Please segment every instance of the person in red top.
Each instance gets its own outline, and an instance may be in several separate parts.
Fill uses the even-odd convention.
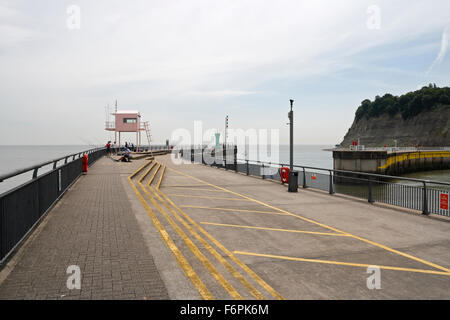
[[[107,155],[110,155],[111,153],[111,141],[108,141],[106,145],[106,149]]]

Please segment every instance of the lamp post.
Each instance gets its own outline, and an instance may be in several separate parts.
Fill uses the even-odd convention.
[[[293,111],[293,104],[294,100],[290,98],[290,110],[288,114],[290,129],[290,166],[289,177],[288,192],[298,192],[298,172],[294,171],[293,170],[293,152],[294,154],[293,147],[293,138],[294,134],[293,129],[293,122],[294,118]]]
[[[293,171],[293,104],[294,100],[292,99],[290,99],[290,110],[288,114],[290,130],[290,171]]]

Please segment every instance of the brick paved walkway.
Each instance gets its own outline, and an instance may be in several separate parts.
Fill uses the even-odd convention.
[[[0,285],[0,299],[169,299],[168,293],[145,243],[134,214],[130,210],[131,206],[121,181],[121,173],[127,173],[134,169],[134,164],[116,163],[107,158],[102,158],[89,169],[88,175],[81,177],[51,212],[14,258],[16,264],[5,280]],[[69,265],[76,265],[80,267],[82,277],[80,290],[76,289],[68,290],[66,283],[69,276],[66,272]]]

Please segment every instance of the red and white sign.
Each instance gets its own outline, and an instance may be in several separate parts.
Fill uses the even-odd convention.
[[[447,193],[440,193],[440,209],[448,211],[449,209],[449,194]]]

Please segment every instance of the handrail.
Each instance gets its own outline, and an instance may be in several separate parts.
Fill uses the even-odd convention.
[[[12,172],[6,174],[0,175],[0,182],[3,182],[5,180],[24,173],[34,170],[33,175],[34,179],[37,175],[37,170],[42,167],[50,164],[53,163],[55,168],[57,162],[62,160],[64,159],[66,164],[68,159],[68,158],[77,156],[77,155],[81,156],[83,154],[89,154],[96,151],[104,149],[106,149],[106,147],[98,147],[100,148],[95,148],[80,152],[74,153],[58,158],[51,160],[46,161],[39,164],[28,167],[21,169],[16,170]]]
[[[308,166],[294,165],[294,167],[301,168],[316,170],[320,170],[324,171],[342,173],[347,173],[367,176],[372,177],[394,179],[412,181],[416,182],[425,183],[446,185],[450,186],[450,183],[446,182],[420,179],[386,175],[369,173],[353,171],[341,170],[321,168]],[[235,159],[238,161],[245,161],[275,165],[281,166],[285,165],[288,166],[288,164],[279,163],[271,162],[266,162],[257,160],[239,159]]]

